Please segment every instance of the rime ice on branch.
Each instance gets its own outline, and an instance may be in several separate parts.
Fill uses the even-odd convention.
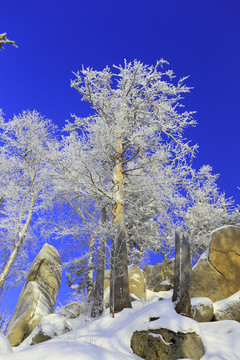
[[[0,49],[3,45],[8,44],[10,44],[17,48],[19,47],[14,43],[16,42],[8,39],[7,38],[6,36],[8,35],[6,33],[2,33],[1,35],[0,33]]]
[[[86,68],[75,74],[76,78],[71,84],[79,93],[82,99],[89,103],[93,111],[89,117],[81,118],[74,115],[74,121],[67,124],[66,129],[72,133],[65,140],[65,155],[72,159],[67,168],[71,189],[76,188],[81,196],[93,197],[107,204],[108,218],[112,222],[111,267],[111,280],[110,303],[114,313],[126,307],[130,306],[128,286],[128,255],[132,252],[134,258],[143,253],[146,248],[161,249],[164,239],[170,239],[177,220],[186,206],[186,188],[191,167],[188,161],[195,152],[196,147],[191,145],[182,135],[186,127],[196,125],[191,112],[184,111],[181,104],[182,94],[190,92],[190,88],[184,85],[184,79],[173,81],[174,75],[171,70],[162,71],[162,67],[168,63],[160,59],[154,66],[145,65],[139,61],[129,62],[125,61],[123,65],[113,66],[113,70],[107,67],[101,71]]]

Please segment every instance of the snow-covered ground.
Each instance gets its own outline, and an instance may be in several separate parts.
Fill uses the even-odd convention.
[[[112,318],[107,310],[98,320],[88,321],[82,315],[77,319],[69,320],[73,330],[63,335],[43,343],[32,346],[28,345],[29,341],[25,341],[22,345],[12,350],[4,344],[4,339],[0,337],[0,360],[41,360],[45,359],[50,360],[128,360],[136,360],[140,358],[132,353],[130,346],[131,336],[135,330],[156,329],[161,327],[176,331],[194,331],[201,336],[205,349],[205,354],[201,360],[240,360],[240,323],[228,320],[224,321],[205,323],[198,323],[191,319],[179,315],[175,312],[170,298],[171,292],[166,292],[152,293],[148,291],[148,301],[144,303],[139,301],[133,302],[133,309],[126,309]],[[49,328],[58,326],[52,316],[53,323],[49,324]],[[161,317],[157,320],[149,322],[149,317]],[[157,301],[159,297],[165,297],[165,300]]]

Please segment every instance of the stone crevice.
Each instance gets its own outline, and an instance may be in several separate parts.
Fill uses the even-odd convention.
[[[212,248],[211,251],[213,251],[221,253],[227,255],[227,254],[228,253],[232,253],[231,252],[237,255],[238,256],[240,256],[240,255],[237,251],[232,249],[230,249],[229,248],[226,254],[226,251],[221,251],[221,250],[216,248]]]
[[[211,266],[223,277],[226,282],[230,285],[233,290],[234,291],[235,291],[234,287],[232,285],[229,281],[220,270],[215,267],[209,258],[208,257],[208,261],[210,265]]]

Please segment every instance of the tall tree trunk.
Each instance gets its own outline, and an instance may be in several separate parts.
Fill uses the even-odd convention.
[[[177,232],[175,235],[175,263],[174,286],[173,301],[175,304],[175,309],[177,313],[187,316],[191,317],[191,273],[192,269],[190,249],[190,245],[188,239],[183,235],[181,239]]]
[[[93,303],[91,312],[91,316],[94,317],[98,317],[102,314],[104,307],[104,279],[105,269],[106,247],[106,236],[105,236],[101,234],[100,236],[98,253],[97,268],[97,272],[96,277],[93,294]],[[106,222],[107,217],[106,213],[106,209],[104,206],[101,210],[101,222],[103,226]]]
[[[93,250],[96,239],[96,237],[92,237],[92,235],[89,242],[89,246],[88,253],[89,253],[88,260],[88,266],[87,283],[87,288],[88,294],[90,294],[93,288],[93,275],[94,267],[93,254]]]
[[[175,259],[174,278],[174,288],[172,300],[176,304],[180,301],[181,283],[180,285],[181,269],[181,240],[179,235],[180,234],[176,232],[175,235]]]
[[[127,237],[125,220],[124,201],[124,179],[122,163],[122,154],[123,148],[121,140],[118,140],[116,148],[116,161],[113,173],[113,178],[114,186],[113,195],[115,203],[113,210],[114,217],[113,221],[116,231],[116,236],[112,239],[111,250],[111,254],[110,291],[110,310],[113,314],[122,310],[122,309],[131,307],[130,295],[129,291],[128,268],[127,243]]]

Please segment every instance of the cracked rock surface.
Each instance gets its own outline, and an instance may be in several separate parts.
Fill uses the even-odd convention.
[[[192,293],[192,297],[209,297],[213,302],[227,298],[240,290],[240,228],[235,226],[226,226],[213,232],[209,245],[208,257],[200,260],[193,270],[191,291]]]

